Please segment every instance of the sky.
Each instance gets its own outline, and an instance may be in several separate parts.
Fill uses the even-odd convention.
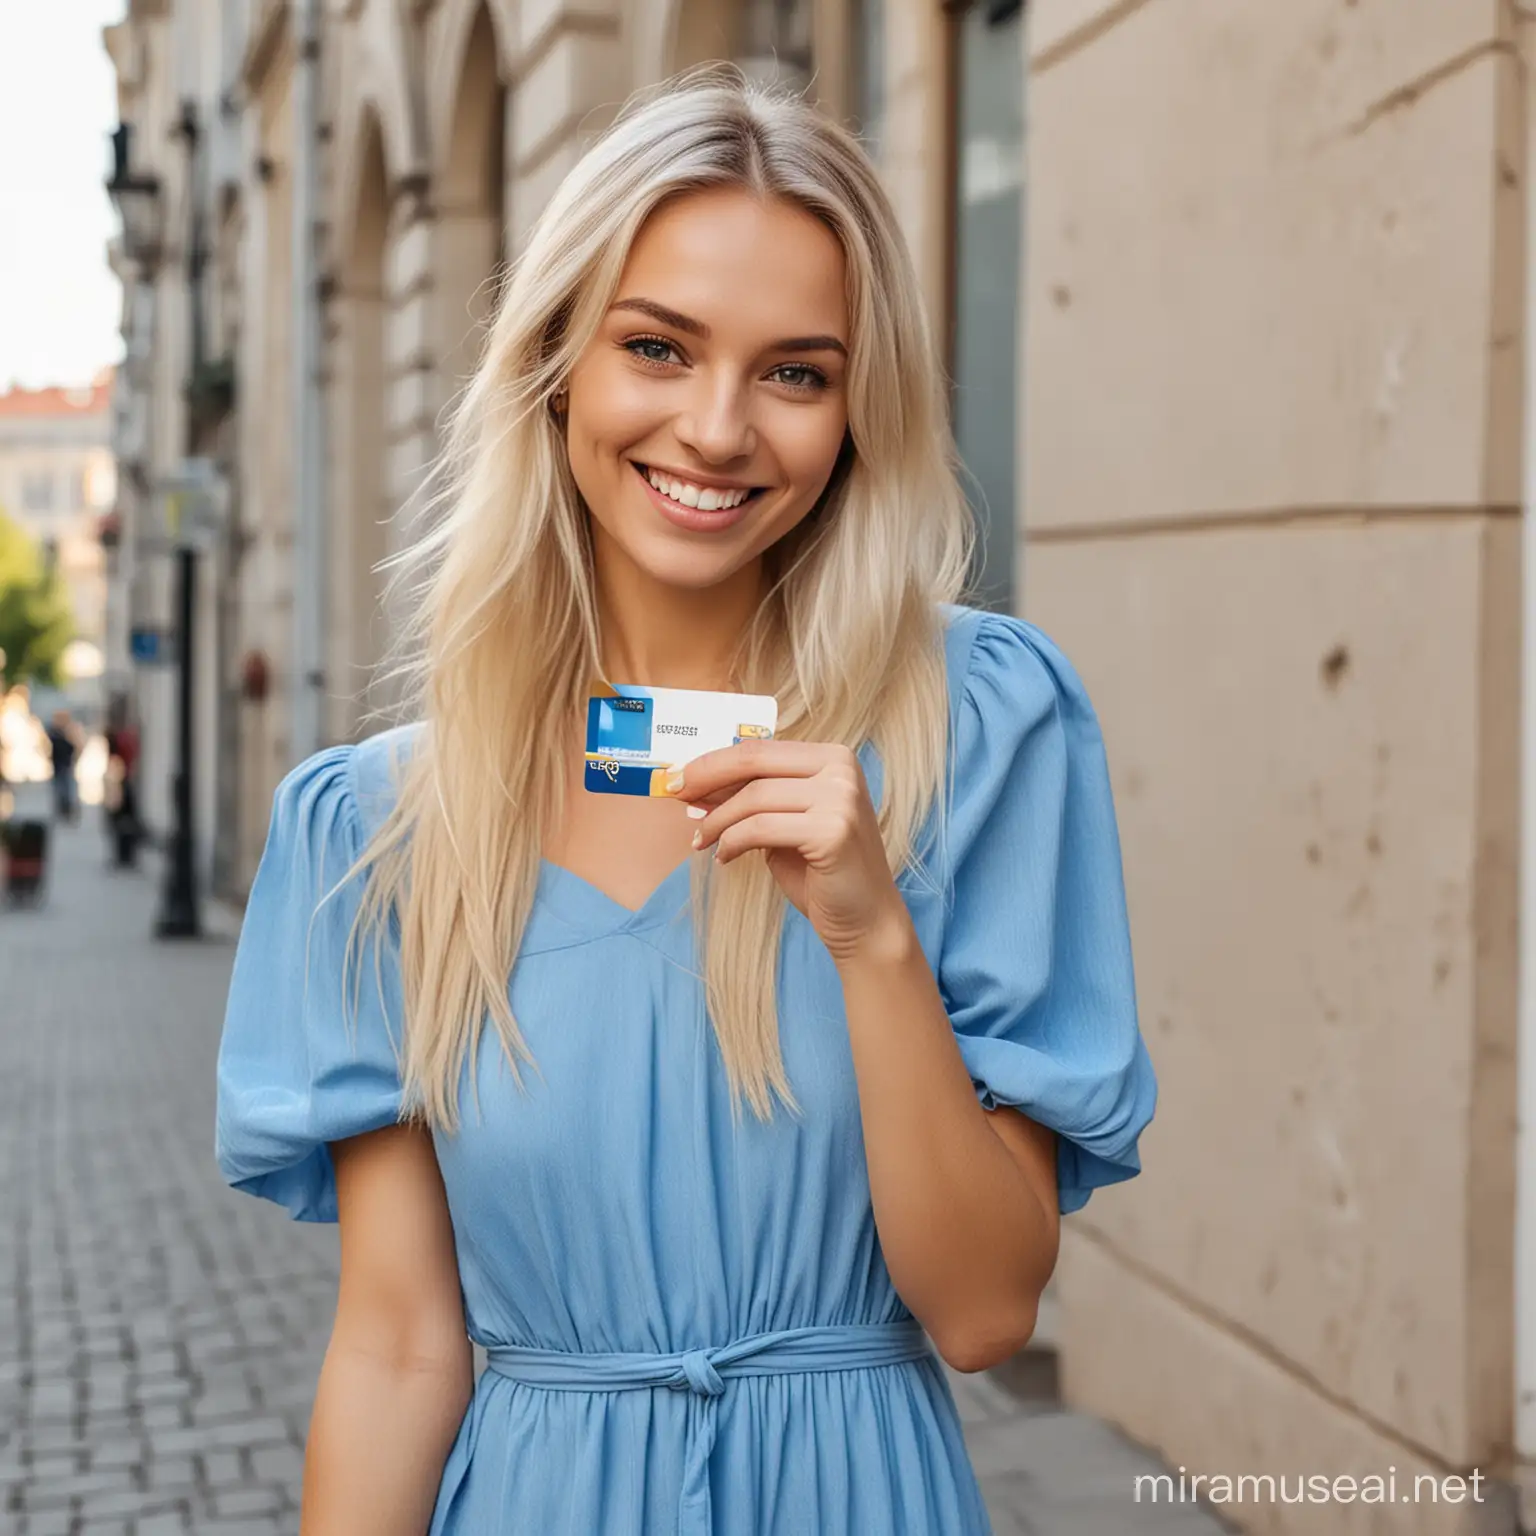
[[[120,288],[106,264],[106,246],[117,226],[104,186],[109,166],[108,136],[116,121],[115,77],[101,41],[101,28],[122,16],[125,0],[0,0],[0,393],[15,382],[28,387],[80,384],[120,357]]]

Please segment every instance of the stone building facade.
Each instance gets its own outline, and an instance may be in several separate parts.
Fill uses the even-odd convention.
[[[497,270],[586,142],[631,89],[713,56],[790,76],[867,134],[907,230],[953,378],[956,430],[988,537],[978,587],[1060,639],[1097,701],[1116,778],[1144,1023],[1164,1088],[1141,1179],[1065,1223],[1058,1326],[1066,1393],[1192,1471],[1230,1474],[1471,1473],[1495,1479],[1485,1501],[1401,1503],[1390,1529],[1436,1536],[1515,1531],[1513,1492],[1536,1456],[1536,925],[1521,939],[1519,889],[1536,878],[1536,817],[1519,814],[1536,762],[1520,656],[1534,583],[1522,576],[1521,513],[1534,483],[1530,403],[1528,20],[1510,0],[1050,0],[942,5],[935,0],[225,0],[134,0],[109,37],[138,168],[158,182],[164,237],[115,252],[125,278],[124,517],[140,541],[121,565],[142,614],[170,602],[163,485],[189,456],[219,477],[199,543],[198,806],[207,873],[235,893],[249,880],[277,777],[309,748],[367,729],[364,681],[387,636],[376,570],[437,446],[441,412],[471,366]],[[1365,1532],[1379,1509],[1261,1501],[1227,1511],[1253,1531]],[[141,677],[148,741],[169,742],[165,676]],[[320,400],[318,448],[303,403]]]

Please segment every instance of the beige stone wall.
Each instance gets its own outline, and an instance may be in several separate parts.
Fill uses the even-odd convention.
[[[886,108],[880,169],[917,268],[937,344],[944,350],[948,311],[951,261],[951,167],[952,143],[950,86],[948,62],[949,28],[942,9],[923,0],[886,0],[885,65]]]
[[[1498,172],[1518,166],[1520,144],[1501,142],[1497,92],[1515,67],[1498,34],[1493,0],[1446,6],[1438,0],[1303,0],[1279,9],[1190,0],[1139,6],[1106,31],[1058,38],[1055,17],[1087,8],[1058,0],[1035,9],[1029,289],[1031,367],[1052,381],[1033,403],[1027,494],[1036,528],[1087,527],[1172,517],[1283,514],[1299,508],[1512,505],[1518,496],[1508,451],[1490,480],[1491,325],[1506,320],[1494,306],[1496,204],[1520,201]],[[1107,415],[1100,370],[1081,367],[1084,352],[1117,364],[1113,398],[1139,404]],[[1112,426],[1117,452],[1099,451]]]
[[[269,660],[272,683],[266,699],[240,703],[240,831],[237,871],[247,884],[263,846],[274,789],[293,762],[289,743],[291,708],[290,671],[294,628],[293,591],[294,381],[292,351],[292,224],[295,174],[293,132],[294,61],[291,39],[280,29],[272,41],[248,57],[245,78],[257,171],[243,190],[248,212],[243,292],[244,342],[239,357],[241,511],[245,549],[240,568],[238,653],[258,652]]]
[[[1116,778],[1145,1027],[1163,1085],[1158,1119],[1144,1141],[1145,1176],[1068,1222],[1060,1278],[1066,1391],[1193,1471],[1509,1470],[1511,1415],[1517,665],[1518,339],[1524,156],[1508,110],[1517,79],[1498,5],[1427,0],[1304,0],[1282,7],[1214,0],[1043,0],[1033,10],[1026,305],[1024,611],[1065,644],[1099,705]],[[1370,1509],[1250,1508],[1253,1531],[1367,1531]],[[1473,1531],[1480,1511],[1416,1505],[1393,1530]]]
[[[384,249],[389,226],[390,198],[377,123],[370,123],[349,204],[341,213],[335,265],[336,292],[328,314],[328,499],[331,553],[328,570],[331,624],[327,647],[330,711],[324,727],[330,740],[345,740],[359,732],[367,686],[366,669],[383,651],[377,565],[386,556],[388,507],[384,493]]]

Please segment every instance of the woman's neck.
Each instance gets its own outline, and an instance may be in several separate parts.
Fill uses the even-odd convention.
[[[597,551],[595,587],[603,647],[602,661],[607,678],[613,683],[663,687],[721,690],[729,687],[730,666],[738,641],[756,613],[763,597],[763,569],[761,559],[755,560],[720,583],[700,590],[660,582],[621,555],[604,560],[601,545]]]

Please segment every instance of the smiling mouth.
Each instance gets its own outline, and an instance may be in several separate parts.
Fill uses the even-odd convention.
[[[679,506],[692,511],[721,512],[733,510],[761,495],[766,487],[711,487],[672,477],[636,461],[631,461],[637,473],[657,492]]]

